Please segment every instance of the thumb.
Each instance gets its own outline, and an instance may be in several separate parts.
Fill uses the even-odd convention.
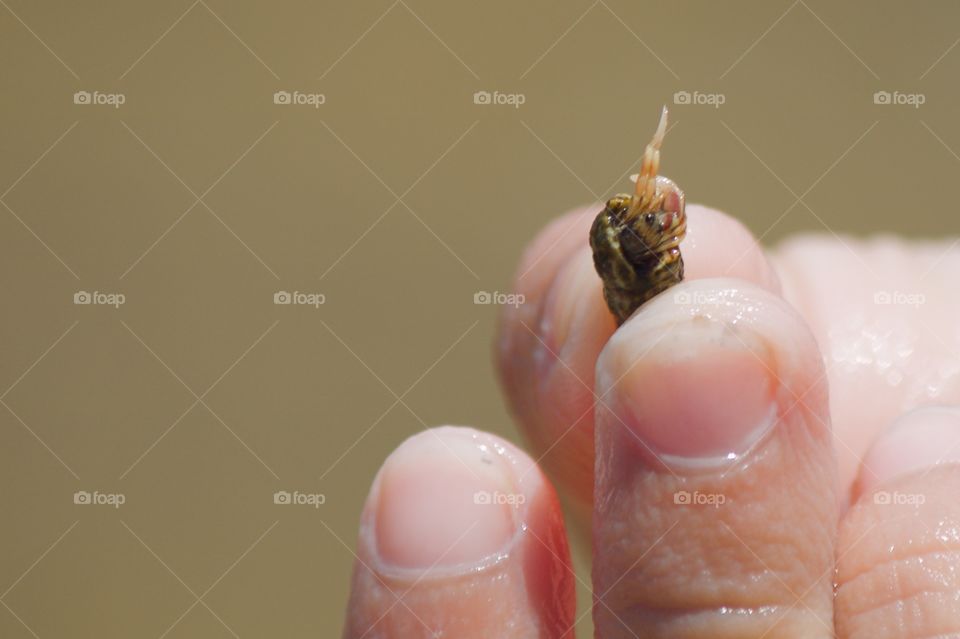
[[[822,359],[811,334],[796,312],[776,295],[739,280],[710,279],[684,282],[649,303],[618,330],[603,351],[597,365],[597,393],[603,398],[597,410],[594,530],[594,610],[598,635],[605,639],[636,636],[682,638],[751,637],[832,637],[832,584],[836,523],[835,470]]]

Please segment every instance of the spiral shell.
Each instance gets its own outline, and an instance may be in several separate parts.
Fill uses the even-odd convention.
[[[595,267],[603,282],[604,297],[619,326],[644,302],[683,280],[683,262],[679,247],[686,231],[683,192],[668,178],[656,175],[659,168],[659,149],[666,131],[667,111],[664,107],[657,131],[645,151],[634,195],[617,195],[611,198],[594,221],[589,235]]]

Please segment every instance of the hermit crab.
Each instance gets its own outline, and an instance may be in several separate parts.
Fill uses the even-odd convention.
[[[633,195],[618,194],[608,200],[604,208],[595,219],[589,233],[595,268],[603,282],[603,295],[619,326],[642,304],[683,279],[683,262],[679,246],[686,233],[686,219],[684,209],[684,194],[672,180],[658,175],[661,145],[666,132],[668,113],[664,106],[655,134],[645,150]]]

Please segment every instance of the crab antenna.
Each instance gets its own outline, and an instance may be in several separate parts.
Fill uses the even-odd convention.
[[[631,218],[646,210],[654,201],[656,194],[656,176],[659,169],[659,150],[666,133],[668,118],[668,109],[663,106],[658,126],[651,141],[646,147],[642,160],[640,172],[636,180],[635,193],[628,211],[626,217]]]

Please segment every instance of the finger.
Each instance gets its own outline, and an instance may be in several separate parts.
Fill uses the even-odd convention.
[[[445,637],[559,638],[573,626],[574,602],[573,578],[565,533],[555,491],[526,454],[498,437],[468,428],[443,427],[426,431],[407,440],[387,459],[374,482],[363,511],[344,636],[348,639],[399,639]]]
[[[616,327],[602,296],[601,281],[595,272],[588,244],[588,230],[599,207],[576,210],[547,227],[524,254],[515,283],[516,291],[524,295],[527,302],[517,308],[504,307],[501,315],[497,359],[501,382],[511,407],[536,459],[544,466],[584,518],[588,519],[592,503],[594,446],[594,371],[597,357]],[[737,277],[772,291],[779,291],[779,281],[752,235],[741,223],[719,211],[691,204],[687,208],[687,236],[682,245],[687,279],[723,276]]]
[[[928,402],[960,403],[960,376],[956,375],[956,325],[960,310],[960,296],[954,294],[960,266],[960,251],[951,245],[952,238],[921,242],[909,242],[889,236],[863,240],[826,234],[793,236],[774,251],[786,298],[800,310],[820,343],[829,365],[832,416],[840,471],[840,484],[844,501],[849,501],[851,487],[861,469],[861,458],[884,428],[904,412]]]
[[[836,529],[835,472],[822,361],[814,339],[795,311],[771,292],[735,279],[707,279],[682,283],[643,307],[608,342],[597,363],[597,460],[594,541],[595,624],[604,639],[636,636],[682,638],[751,637],[832,637],[833,538]]]
[[[502,389],[532,454],[562,488],[574,508],[581,510],[580,518],[588,521],[592,498],[592,378],[596,355],[615,327],[614,318],[604,308],[598,279],[586,258],[587,234],[598,207],[589,206],[572,211],[551,223],[530,243],[519,263],[514,281],[514,291],[524,296],[525,303],[517,307],[503,306],[499,317],[496,362]],[[581,336],[578,348],[567,348],[564,355],[569,361],[571,353],[583,354],[588,363],[575,362],[562,369],[567,372],[565,393],[555,392],[565,381],[552,374],[558,360],[550,351],[570,328],[576,314],[578,328],[588,323],[592,328],[578,331]],[[583,294],[579,304],[573,297],[558,301],[559,293]],[[578,254],[575,268],[570,266],[573,254]],[[554,312],[559,306],[568,309],[563,313]]]
[[[955,408],[926,408],[905,414],[875,443],[865,457],[859,484],[859,499],[841,522],[838,549],[836,616],[837,636],[842,639],[883,639],[905,637],[944,637],[960,635],[960,506],[960,412]]]

